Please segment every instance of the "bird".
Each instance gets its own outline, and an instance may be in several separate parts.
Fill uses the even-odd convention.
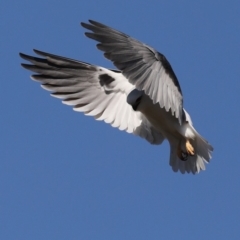
[[[33,72],[31,79],[41,83],[42,88],[51,92],[51,96],[61,99],[64,104],[72,106],[74,111],[81,112],[88,116],[92,116],[97,120],[102,120],[114,127],[140,137],[152,144],[159,145],[165,140],[169,141],[170,149],[169,163],[174,172],[195,174],[206,169],[205,164],[210,162],[213,148],[197,131],[194,127],[190,116],[183,106],[183,94],[178,80],[170,64],[164,55],[148,45],[137,40],[122,32],[96,21],[90,20],[86,23],[81,22],[81,26],[86,29],[85,35],[89,38],[97,41],[97,48],[103,52],[105,57],[112,62],[117,69],[110,69],[37,50],[33,50],[38,56],[32,56],[20,53],[20,57],[29,62],[21,64],[24,68]]]

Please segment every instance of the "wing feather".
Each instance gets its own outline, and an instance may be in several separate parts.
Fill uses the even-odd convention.
[[[32,64],[22,64],[23,67],[36,73],[31,78],[36,81],[40,82],[45,90],[50,91],[52,96],[61,99],[64,104],[72,106],[75,111],[84,112],[85,115],[93,116],[97,120],[103,120],[113,126],[144,138],[152,144],[160,144],[164,139],[164,137],[154,129],[148,121],[141,113],[133,111],[132,107],[126,101],[128,93],[135,87],[122,75],[121,72],[114,71],[82,62],[36,50],[33,50],[39,55],[43,56],[44,58],[33,57],[21,53],[20,56]],[[143,70],[146,66],[137,60],[139,58],[129,56],[130,61],[136,61],[138,68],[141,66]],[[112,35],[112,39],[117,36]],[[146,74],[150,74],[149,69]],[[118,46],[122,44],[119,42]],[[135,68],[133,64],[132,68]]]
[[[146,94],[150,96],[154,103],[159,103],[161,107],[165,107],[166,111],[169,111],[170,107],[172,113],[179,121],[181,124],[182,118],[183,100],[180,86],[176,76],[170,64],[165,57],[165,56],[155,50],[149,46],[136,40],[125,34],[102,24],[95,21],[89,20],[89,23],[81,23],[82,26],[93,32],[85,32],[86,36],[99,42],[97,46],[99,50],[104,51],[104,56],[113,62],[116,67],[121,70],[123,75],[139,90],[144,90]],[[174,94],[174,101],[172,101],[173,96]]]

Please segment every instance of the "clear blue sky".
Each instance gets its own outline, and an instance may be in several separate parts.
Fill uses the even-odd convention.
[[[151,1],[127,0],[112,1],[108,0],[97,1],[89,0],[68,1],[64,0],[18,1],[8,0],[1,3],[0,13],[1,95],[0,108],[0,240],[7,240],[64,240],[80,239],[84,240],[161,239],[182,239],[186,240],[215,239],[240,239],[240,130],[239,126],[240,108],[240,2],[236,0],[168,1],[155,0]],[[168,164],[169,154],[169,147],[167,142],[160,146],[153,146],[139,138],[113,128],[103,122],[98,122],[91,118],[75,112],[69,107],[61,104],[59,100],[53,98],[36,83],[29,79],[30,73],[19,66],[22,61],[18,55],[20,51],[31,55],[33,48],[107,67],[113,67],[95,47],[95,42],[85,37],[79,22],[94,19],[118,29],[148,44],[164,54],[170,62],[180,82],[183,91],[185,108],[191,113],[195,128],[215,147],[213,158],[206,171],[194,176],[174,173]]]

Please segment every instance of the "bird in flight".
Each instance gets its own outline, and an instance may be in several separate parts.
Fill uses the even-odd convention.
[[[75,111],[82,112],[86,115],[92,116],[97,120],[102,120],[111,125],[132,134],[142,137],[152,144],[161,144],[166,138],[170,145],[170,157],[169,164],[175,172],[179,171],[182,173],[198,173],[202,170],[205,170],[205,164],[210,161],[213,148],[194,128],[190,116],[183,107],[183,99],[181,87],[175,74],[170,64],[164,55],[147,45],[121,32],[90,19],[88,23],[81,23],[82,27],[87,28],[86,36],[98,42],[97,48],[104,52],[104,56],[113,62],[117,70],[110,69],[36,50],[33,51],[42,57],[35,57],[20,53],[20,56],[32,64],[22,64],[23,67],[36,73],[30,77],[36,81],[40,82],[43,89],[50,91],[52,96],[61,99],[63,103],[72,106]]]

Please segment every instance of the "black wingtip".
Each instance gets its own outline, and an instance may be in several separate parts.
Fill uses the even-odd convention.
[[[20,52],[19,55],[21,58],[26,59],[28,55],[25,54]]]
[[[84,28],[88,28],[89,24],[84,22],[81,22],[80,25]]]
[[[25,54],[21,53],[19,53],[20,57],[25,60],[32,62],[33,61],[40,61],[40,58],[39,58]]]
[[[33,59],[35,58],[31,56],[20,52],[19,55],[19,56],[25,60],[28,60]],[[40,50],[33,49],[34,52],[38,54],[42,53],[44,52],[38,51]]]
[[[29,70],[31,70],[33,66],[34,65],[29,64],[21,63],[21,66],[26,69]]]
[[[21,58],[28,61],[32,59],[33,57],[30,56],[20,52],[19,55]]]
[[[89,24],[90,23],[95,26],[97,27],[104,28],[110,28],[108,26],[99,22],[93,20],[89,20]]]
[[[88,22],[90,23],[86,23],[82,22],[80,23],[82,27],[86,28],[87,29],[92,30],[92,28],[93,26],[101,28],[108,28],[107,26],[103,24],[93,20],[89,19]]]
[[[46,56],[47,54],[48,53],[35,49],[32,50],[37,54],[42,56]]]
[[[93,24],[98,22],[95,21],[90,19],[89,20],[88,19],[89,23]]]

